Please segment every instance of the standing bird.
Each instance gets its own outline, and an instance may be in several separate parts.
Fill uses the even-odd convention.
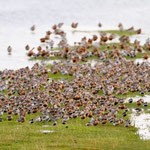
[[[123,25],[124,24],[120,23],[118,25],[119,30],[122,31],[123,31]]]
[[[29,45],[26,45],[25,49],[28,50],[30,49]]]
[[[133,32],[134,31],[134,27],[133,26],[128,29],[126,30],[129,32]]]
[[[35,123],[34,122],[34,120],[32,119],[28,122],[31,124]]]
[[[145,107],[149,106],[148,105],[148,103],[146,102],[142,105]]]
[[[29,56],[33,56],[34,52],[33,51],[34,48],[32,48],[28,53],[27,55]]]
[[[77,28],[78,24],[79,23],[73,23],[71,24],[72,28]]]
[[[102,27],[102,24],[100,23],[98,23],[98,27]]]
[[[148,53],[145,53],[143,57],[143,58],[147,60],[149,58]]]
[[[137,101],[137,105],[140,106],[142,103],[141,99]]]
[[[109,36],[109,40],[113,40],[115,38],[114,34],[112,34]]]
[[[12,51],[12,47],[10,46],[8,46],[7,50],[10,55]]]
[[[132,103],[133,101],[133,99],[131,97],[128,101],[130,102],[128,103]]]
[[[10,121],[14,118],[10,115],[8,117],[7,115],[7,120]]]
[[[136,30],[137,35],[138,34],[141,34],[142,30],[140,29]]]
[[[38,52],[40,52],[42,49],[42,47],[40,46],[37,47]]]
[[[33,31],[35,30],[35,25],[34,25],[30,28],[32,32]]]
[[[59,23],[58,26],[60,28],[65,24],[63,23]]]

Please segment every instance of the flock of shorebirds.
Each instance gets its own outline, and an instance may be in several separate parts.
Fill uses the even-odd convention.
[[[68,43],[67,38],[67,33],[60,28],[63,26],[63,23],[60,23],[57,25],[52,26],[52,31],[47,31],[45,35],[45,36],[40,39],[40,44],[37,48],[26,45],[25,50],[29,51],[27,55],[32,58],[36,59],[37,58],[49,59],[52,56],[58,56],[65,59],[70,59],[74,62],[78,62],[80,61],[85,62],[89,58],[93,56],[95,57],[99,57],[101,60],[105,60],[111,58],[115,58],[128,56],[128,57],[132,58],[136,57],[137,54],[140,53],[144,52],[146,50],[150,50],[150,40],[146,41],[146,42],[143,47],[138,40],[135,40],[134,43],[130,43],[130,37],[126,35],[121,36],[119,39],[119,43],[115,44],[116,43],[112,44],[110,42],[115,39],[115,34],[108,34],[102,30],[99,34],[99,36],[95,35],[94,34],[92,38],[83,37],[80,42],[74,42],[74,46],[70,46]],[[55,43],[51,36],[53,34],[60,37],[60,42],[56,45],[63,50],[60,51],[50,51],[54,46]],[[135,30],[134,30],[134,26],[126,30],[124,30],[123,26],[121,23],[118,25],[120,32],[127,31],[127,32],[131,32],[135,31],[137,34],[141,34],[141,29]],[[149,57],[147,52],[146,52],[142,55],[144,59],[148,59]],[[71,27],[73,28],[77,28],[78,24],[79,23],[72,23]],[[98,50],[105,45],[105,49],[100,51]],[[32,31],[35,30],[35,26],[32,26],[31,29]],[[98,26],[101,27],[101,23],[99,23]],[[40,45],[45,45],[45,47],[44,48]]]
[[[31,69],[28,67],[15,70],[6,70],[0,71],[0,122],[3,122],[3,114],[7,112],[7,120],[9,121],[13,120],[14,115],[18,116],[18,122],[25,122],[26,116],[32,113],[37,114],[37,118],[33,118],[28,122],[32,123],[37,122],[52,122],[53,126],[57,125],[57,120],[62,118],[62,124],[66,124],[69,119],[80,117],[81,119],[90,118],[86,125],[86,126],[110,123],[116,126],[122,124],[126,127],[130,127],[131,123],[127,116],[129,110],[126,105],[125,98],[120,98],[116,95],[124,95],[133,92],[140,92],[141,95],[150,92],[150,65],[146,60],[142,64],[126,60],[125,56],[136,57],[137,53],[150,50],[150,40],[147,40],[144,46],[140,45],[140,41],[136,40],[131,45],[129,36],[124,35],[119,38],[119,44],[111,44],[107,41],[111,41],[115,38],[115,34],[107,34],[101,31],[99,36],[95,35],[91,38],[83,37],[80,42],[75,42],[75,46],[70,46],[67,41],[66,34],[61,28],[64,23],[60,23],[52,27],[52,31],[47,31],[45,36],[40,39],[41,44],[37,47],[37,53],[33,51],[36,49],[26,45],[25,47],[28,56],[36,59],[39,57],[46,59],[57,56],[64,58],[61,62],[55,62],[49,69],[47,66],[36,63]],[[52,33],[53,34],[60,36],[60,41],[57,46],[63,50],[57,51],[53,50],[54,42],[51,38]],[[141,111],[140,106],[142,105],[145,107],[149,104],[142,99],[137,100],[137,112]],[[95,56],[99,58],[93,67],[87,60],[87,59],[93,56]],[[52,74],[62,74],[62,80],[50,80]],[[63,80],[64,75],[72,76],[73,80]],[[124,30],[122,23],[118,25],[120,31]],[[72,23],[72,28],[77,28],[78,23]],[[148,59],[148,52],[143,55],[144,59]],[[127,30],[128,32],[135,31],[133,27],[132,27]],[[10,45],[7,52],[11,53],[12,49]],[[141,34],[141,29],[136,30],[137,34]],[[31,31],[35,31],[35,25],[31,27]],[[104,44],[105,46],[105,50],[99,50]],[[130,104],[133,102],[132,98],[128,100]],[[97,26],[102,27],[101,22]]]

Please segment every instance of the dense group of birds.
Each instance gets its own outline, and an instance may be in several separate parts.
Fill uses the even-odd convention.
[[[143,63],[135,63],[134,60],[127,60],[126,57],[134,58],[139,53],[144,53],[142,57],[146,60],[148,59],[148,52],[150,49],[150,39],[147,40],[144,45],[140,45],[140,41],[136,40],[132,44],[130,41],[130,37],[126,35],[119,37],[119,43],[111,43],[111,41],[118,37],[114,34],[109,34],[103,31],[99,32],[99,35],[93,35],[91,38],[83,37],[80,42],[74,42],[74,46],[69,46],[67,39],[67,33],[62,29],[63,23],[59,23],[58,25],[53,25],[51,31],[46,31],[46,34],[40,39],[40,43],[37,48],[26,45],[27,54],[30,58],[35,59],[41,58],[44,60],[59,56],[62,58],[60,62],[54,62],[54,64],[50,66],[35,64],[31,69],[28,67],[15,70],[10,70],[6,69],[0,72],[0,122],[3,122],[3,116],[6,112],[8,121],[13,120],[13,116],[17,114],[18,118],[17,121],[22,123],[26,121],[26,116],[30,114],[37,114],[35,118],[31,118],[30,123],[39,122],[52,122],[53,126],[57,125],[57,120],[62,119],[62,124],[66,124],[70,119],[80,117],[81,119],[92,118],[86,124],[86,126],[110,123],[116,126],[122,124],[126,127],[130,126],[131,122],[128,116],[128,112],[129,110],[126,105],[125,98],[120,98],[120,95],[126,95],[129,93],[139,92],[141,95],[150,92],[150,63],[147,61],[143,61]],[[136,30],[132,27],[126,30],[124,28],[121,22],[118,26],[120,32],[126,31],[131,32],[135,31],[137,34],[141,34],[141,29]],[[62,50],[56,51],[54,49],[55,42],[51,38],[52,34],[59,36],[60,40],[57,46]],[[137,106],[136,111],[141,111],[140,106],[142,105],[145,107],[149,104],[142,99],[137,100]],[[98,58],[93,66],[88,61],[88,59],[94,57]],[[52,77],[59,74],[63,77],[58,80],[53,80]],[[74,30],[78,27],[78,23],[72,23],[71,26]],[[66,75],[73,78],[72,80],[62,79]],[[36,26],[33,24],[30,31],[35,32]],[[9,54],[13,51],[10,45],[7,50]],[[103,24],[99,23],[97,27],[101,28]],[[133,102],[133,98],[129,98],[129,103]]]

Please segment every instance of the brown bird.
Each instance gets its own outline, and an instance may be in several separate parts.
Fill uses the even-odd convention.
[[[78,24],[79,23],[73,23],[71,24],[72,28],[77,28]]]
[[[35,48],[33,48],[29,51],[28,56],[32,56],[34,54],[33,49]]]
[[[121,104],[120,107],[120,109],[125,109],[125,105],[123,104]]]
[[[142,30],[140,29],[139,28],[136,32],[137,34],[141,34]]]
[[[55,26],[54,24],[52,27],[53,30],[56,30],[57,28],[56,24]]]
[[[109,36],[109,40],[113,40],[114,39],[114,35],[112,34]]]
[[[8,117],[7,115],[7,120],[10,121],[14,118],[10,115]]]
[[[119,23],[118,26],[119,30],[122,31],[123,31],[123,27],[122,23]]]
[[[107,122],[106,118],[105,120],[102,121],[102,124],[106,124]]]
[[[143,57],[143,58],[147,60],[149,57],[148,53],[145,53]]]
[[[12,114],[12,111],[14,110],[9,109],[8,112],[8,114]]]
[[[29,45],[26,45],[25,49],[28,50],[30,49]]]
[[[84,113],[81,117],[81,119],[85,119],[86,117],[86,115]]]
[[[41,43],[44,43],[46,40],[46,38],[42,38],[40,39]]]
[[[101,36],[101,40],[102,42],[106,42],[108,39],[108,37],[106,36]]]
[[[37,49],[39,52],[43,49],[42,48],[41,46],[38,46]]]
[[[95,126],[97,126],[99,122],[98,120],[95,120],[93,124]]]
[[[35,25],[34,25],[30,28],[32,32],[33,31],[35,30]]]
[[[51,35],[53,33],[51,31],[47,31],[46,33],[47,35]]]
[[[10,54],[12,51],[12,47],[10,46],[8,46],[7,50]]]
[[[129,32],[133,32],[134,31],[134,27],[133,26],[128,29],[126,30]]]
[[[93,116],[92,112],[89,112],[88,117],[92,118],[91,117]]]
[[[93,39],[91,40],[96,41],[98,39],[97,35],[93,35]]]
[[[140,106],[142,103],[141,99],[137,101],[137,105]]]
[[[100,23],[98,23],[98,27],[102,27],[102,24]]]

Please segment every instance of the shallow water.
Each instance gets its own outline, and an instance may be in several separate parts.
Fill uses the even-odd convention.
[[[146,95],[144,96],[138,96],[132,97],[133,101],[133,102],[137,102],[139,99],[143,99],[145,103],[146,102],[150,103],[150,95]],[[131,98],[128,98],[124,101],[128,103],[128,100]]]
[[[150,62],[150,58],[149,58],[146,60],[142,59],[144,58],[138,58],[140,59],[135,59],[135,63],[139,62],[140,63],[146,62]]]
[[[137,37],[144,41],[150,35],[150,31],[149,27],[150,21],[149,17],[150,13],[149,9],[150,7],[150,1],[146,1],[134,0],[131,1],[127,0],[118,1],[114,0],[92,0],[71,0],[73,1],[65,0],[57,0],[53,1],[45,0],[46,1],[38,0],[32,0],[28,1],[24,0],[15,0],[15,2],[11,0],[4,1],[0,0],[0,56],[0,69],[6,69],[4,68],[14,69],[18,69],[27,66],[31,66],[35,63],[32,61],[28,61],[24,48],[28,43],[31,47],[35,47],[39,44],[39,40],[52,25],[56,23],[63,22],[65,23],[65,29],[67,28],[69,42],[70,44],[75,41],[79,41],[83,35],[90,36],[96,32],[90,33],[72,33],[70,25],[73,22],[79,22],[79,30],[94,31],[99,29],[97,26],[98,22],[102,22],[103,26],[102,29],[115,29],[119,22],[122,22],[126,28],[127,28],[133,25],[137,28],[142,28],[144,34]],[[8,56],[7,52],[7,48],[10,44],[13,49],[12,55]],[[30,28],[34,23],[36,25],[36,29],[35,34],[31,33]]]
[[[143,110],[142,108],[140,113],[136,113],[138,112],[134,109],[131,109],[132,112],[131,117],[131,121],[133,126],[134,124],[136,128],[138,128],[137,134],[139,134],[140,138],[144,140],[150,140],[150,114],[148,113],[144,113],[144,108]],[[150,103],[150,95],[144,95],[146,96],[141,97],[143,96],[137,96],[132,98],[133,100],[133,102],[137,102],[139,99],[143,99],[145,103],[146,102]],[[125,102],[129,103],[128,102],[129,98],[127,98]],[[150,110],[148,109],[147,109],[148,111]]]
[[[139,134],[140,138],[145,140],[149,140],[150,138],[150,114],[144,113],[137,115],[136,113],[132,113],[134,114],[131,114],[131,117],[132,125],[135,125],[136,128],[138,128],[138,130],[137,134]]]

